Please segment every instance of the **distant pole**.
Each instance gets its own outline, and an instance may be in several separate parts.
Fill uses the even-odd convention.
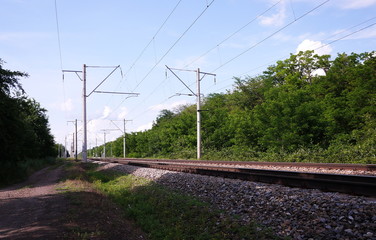
[[[110,142],[111,144],[110,145],[110,149],[111,157],[113,157],[112,146],[112,142]]]
[[[126,131],[125,127],[126,121],[125,118],[123,124],[124,124],[123,128],[124,126],[124,130],[123,145],[123,156],[125,159],[126,155]]]
[[[87,162],[87,123],[86,104],[86,68],[86,64],[83,64],[83,103],[83,128],[84,136],[82,150],[82,158],[84,162]]]
[[[97,146],[98,148],[97,139],[97,135],[96,137],[96,146],[95,150],[96,148],[94,155],[95,153],[95,157],[97,157],[97,152],[98,150]]]
[[[197,72],[197,83],[196,81],[197,87],[197,125],[197,159],[200,159],[201,157],[201,112],[200,114],[201,109],[200,86],[200,70],[198,67]]]
[[[115,126],[116,126],[118,130],[123,132],[123,156],[125,159],[126,155],[126,126],[125,128],[126,122],[131,121],[133,120],[128,120],[124,119],[122,120],[123,122],[123,130],[114,122],[117,121],[122,121],[120,120],[110,120],[114,125]],[[109,129],[112,130],[117,130],[115,129]]]
[[[64,153],[64,158],[67,158],[66,151],[67,147],[66,149],[67,142],[67,138],[65,135],[65,140]]]
[[[75,119],[75,160],[77,160],[77,154],[78,150],[77,143],[77,134],[78,136],[77,129],[77,119]]]
[[[104,130],[104,158],[106,158],[106,133]]]
[[[75,133],[73,133],[72,136],[72,143],[71,147],[72,151],[72,156],[74,153],[74,156],[77,150],[76,148],[75,150],[75,141],[74,143],[75,139]]]

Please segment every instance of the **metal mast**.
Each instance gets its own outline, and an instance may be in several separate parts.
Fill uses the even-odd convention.
[[[102,85],[116,69],[120,68],[120,65],[116,66],[88,66],[84,63],[82,71],[72,70],[63,70],[63,74],[65,72],[74,72],[80,79],[83,83],[83,90],[82,94],[83,104],[83,135],[84,135],[83,139],[82,152],[82,158],[84,162],[87,162],[87,113],[86,98],[90,96],[93,93],[100,93],[121,94],[127,94],[133,96],[137,96],[140,94],[138,93],[131,93],[115,92],[95,91],[99,88],[98,87]],[[108,74],[88,95],[86,92],[86,68],[89,68],[87,67],[94,68],[113,68],[113,69],[110,74]],[[82,79],[78,74],[80,71],[82,74]]]
[[[86,102],[86,97],[87,99],[86,92],[86,64],[83,64],[83,96],[82,94],[83,100],[83,128],[84,134],[83,132],[84,138],[83,136],[82,154],[82,158],[84,162],[87,162],[87,121]]]
[[[188,94],[181,94],[177,93],[176,95],[185,95],[196,96],[197,119],[197,159],[201,159],[201,148],[202,150],[201,143],[201,110],[201,100],[200,83],[203,78],[207,75],[209,75],[214,76],[214,80],[216,75],[216,74],[204,72],[201,72],[199,68],[196,70],[192,70],[178,69],[170,68],[166,65],[167,69],[173,73],[175,77],[177,77],[182,84],[194,95]],[[188,85],[182,80],[179,77],[173,70],[184,71],[196,72],[197,76],[196,80],[196,84],[197,90],[195,94],[192,89],[190,89]],[[203,77],[201,77],[201,73],[203,74]]]

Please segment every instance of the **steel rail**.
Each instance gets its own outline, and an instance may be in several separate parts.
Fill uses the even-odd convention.
[[[278,167],[301,168],[314,168],[327,169],[350,170],[358,170],[365,171],[376,172],[376,164],[356,164],[334,163],[316,163],[294,162],[267,162],[245,161],[230,161],[198,160],[185,160],[179,159],[175,160],[167,159],[153,159],[131,158],[107,158],[103,161],[121,162],[126,163],[130,161],[156,162],[177,163],[203,164],[209,165],[211,164],[232,165],[244,165],[265,166]],[[103,159],[101,158],[92,158],[95,159]]]
[[[111,162],[117,162],[122,164],[126,164],[138,167],[144,167],[183,172],[197,174],[228,178],[282,185],[293,187],[315,189],[319,189],[323,191],[344,193],[349,194],[376,197],[376,176],[370,176],[346,175],[338,174],[310,173],[305,172],[287,171],[276,170],[254,169],[242,167],[234,167],[228,166],[224,167],[212,166],[192,165],[191,162],[199,163],[196,161],[186,161],[182,160],[178,161],[154,161],[142,159],[94,159],[97,160]],[[183,165],[188,162],[191,165]],[[268,165],[273,165],[273,163]]]

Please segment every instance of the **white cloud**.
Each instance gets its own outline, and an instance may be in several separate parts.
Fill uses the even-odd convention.
[[[72,99],[70,98],[69,97],[66,101],[60,104],[60,109],[63,111],[69,112],[73,110],[73,108]]]
[[[284,24],[286,17],[286,6],[285,1],[282,1],[279,6],[278,12],[270,16],[260,16],[259,21],[261,25],[270,26],[280,26]]]
[[[376,0],[343,0],[341,1],[340,2],[340,7],[344,9],[358,9],[368,7],[374,5],[376,5]]]
[[[112,110],[109,106],[105,106],[103,111],[102,116],[101,118],[104,119],[108,117],[112,112]]]
[[[184,101],[179,101],[168,104],[160,104],[154,105],[148,108],[151,110],[156,111],[160,111],[166,109],[171,110],[182,105],[188,104],[187,103],[187,101],[183,100]]]
[[[315,53],[319,55],[324,55],[329,54],[332,52],[332,48],[328,45],[325,45],[319,41],[315,41],[307,39],[305,39],[299,44],[296,50],[297,53],[301,51],[312,50],[314,50]]]
[[[118,115],[118,119],[125,119],[125,118],[129,111],[128,110],[126,107],[122,107],[121,110],[121,111]]]

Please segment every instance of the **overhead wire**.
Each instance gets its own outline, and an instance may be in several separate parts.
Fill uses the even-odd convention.
[[[238,58],[239,57],[255,47],[273,36],[279,32],[280,32],[289,26],[298,21],[307,15],[319,8],[331,0],[326,0],[317,6],[308,11],[296,19],[294,16],[294,20],[287,24],[270,35],[252,46],[236,56],[229,60],[223,64],[222,64],[217,68],[210,72],[213,72],[219,69]],[[159,63],[163,57],[162,57],[159,62],[155,65],[154,66],[143,79],[136,87],[137,88],[141,83]],[[249,24],[244,25],[239,31],[237,31],[229,37],[222,42],[226,41],[238,32],[243,29]],[[273,7],[280,2],[278,2],[263,12],[263,14],[268,11]],[[253,20],[248,23],[250,23],[254,21],[254,18]],[[208,52],[212,51],[212,49],[208,51]],[[256,19],[260,16],[259,14],[259,16],[255,18]],[[214,0],[210,3],[211,4]]]
[[[331,44],[335,43],[348,37],[376,25],[376,22],[375,22],[350,33],[346,34],[346,35],[330,41],[330,42],[327,43],[313,49],[314,51],[322,48]],[[350,27],[338,33],[336,33],[321,41],[326,41],[324,40],[330,39],[337,35],[342,33],[359,26],[372,20],[376,18],[376,17],[373,17],[360,23]],[[270,64],[286,57],[286,56],[269,62],[265,64],[261,65],[239,75],[242,76],[243,76],[248,73],[262,67],[266,66]],[[231,86],[232,84],[231,84],[216,90],[213,91],[215,92]],[[232,77],[225,80],[225,81],[229,80],[234,77]]]
[[[279,29],[267,37],[263,39],[249,48],[237,55],[221,65],[211,72],[213,72],[221,68],[229,63],[233,61],[250,50],[262,43],[276,34],[280,32],[294,23],[311,13],[325,4],[331,0],[326,0],[317,6],[308,11],[297,18],[294,17],[294,20]],[[142,83],[151,72],[160,62],[164,57],[166,55],[167,55],[171,48],[167,52],[153,67],[145,76],[142,80],[136,87],[135,89]],[[148,110],[143,112],[142,114],[151,110],[149,108]],[[268,8],[266,12],[272,8]],[[176,41],[175,43],[172,47],[177,43]],[[215,0],[213,0],[210,4],[214,1]],[[228,39],[226,38],[225,42]],[[209,52],[213,50],[211,48],[211,50]],[[275,5],[271,6],[274,7]],[[253,19],[251,22],[254,21]],[[164,102],[167,101],[166,99]],[[235,32],[234,35],[236,34]]]
[[[351,33],[347,34],[344,36],[334,40],[330,41],[330,42],[319,47],[316,49],[319,49],[328,45],[334,43],[350,36],[354,34],[364,30],[373,26],[376,25],[376,23],[373,23],[369,25]]]
[[[238,58],[239,57],[255,47],[273,36],[278,33],[302,18],[320,7],[330,1],[331,0],[327,0],[299,17],[298,18],[294,17],[295,19],[272,34],[262,40],[249,48],[231,59],[223,64],[222,64],[216,69],[214,71],[219,69]],[[317,48],[318,49],[341,40],[356,33],[364,30],[375,25],[376,25],[376,23],[374,23],[355,31],[337,39],[333,40],[328,43]],[[163,57],[156,63],[156,64],[143,79],[136,87],[135,90],[142,82],[150,73],[160,62]],[[152,95],[164,82],[164,80],[162,83],[158,85],[148,97]],[[149,109],[148,109],[136,116],[136,118],[140,116],[149,111],[151,110]],[[375,18],[372,18],[362,23],[352,27],[353,28],[371,20]],[[165,99],[162,103],[166,102],[169,99]],[[227,85],[226,87],[222,87],[221,89],[228,87]],[[340,33],[336,33],[335,35],[339,34]]]
[[[232,33],[213,47],[205,52],[205,53],[201,55],[197,58],[195,59],[191,62],[185,65],[184,68],[187,67],[200,59],[212,51],[212,50],[217,48],[222,44],[233,37],[234,36],[252,23],[260,17],[272,9],[282,1],[283,0],[280,0],[259,14],[244,25],[242,26],[234,32]],[[159,84],[145,99],[144,97],[145,100],[151,96],[165,81],[165,80]],[[209,5],[207,2],[207,6],[209,6]],[[120,105],[124,102],[125,101],[123,101]],[[131,110],[133,111],[135,108]]]
[[[310,10],[306,12],[302,15],[292,21],[280,28],[276,31],[266,37],[260,41],[254,44],[253,45],[237,55],[225,62],[215,69],[210,72],[214,72],[230,63],[251,50],[262,43],[269,39],[275,35],[293,24],[301,19],[314,11],[330,1],[331,0],[327,0]]]
[[[190,25],[180,36],[165,53],[157,62],[147,73],[142,79],[136,86],[133,91],[135,91],[141,84],[150,74],[155,68],[169,53],[176,45],[185,35],[194,25],[203,15],[209,8],[212,5],[215,0],[212,0],[206,7],[198,16]]]
[[[172,10],[161,25],[153,36],[148,43],[143,49],[136,59],[135,60],[130,67],[126,72],[125,74],[126,76],[129,72],[135,65],[141,57],[142,57],[146,50],[155,39],[156,37],[167,22],[171,16],[175,11],[180,4],[182,0],[179,0]]]
[[[58,45],[59,55],[60,65],[60,69],[62,73],[63,71],[63,63],[61,43],[60,34],[60,30],[58,17],[58,13],[57,0],[54,1],[55,18],[57,35]],[[66,106],[66,97],[65,88],[64,75],[62,75],[63,95],[63,103],[65,120],[67,120]]]
[[[153,43],[154,52],[155,58],[156,63],[157,63],[157,59],[155,45],[155,39],[159,33],[162,29],[173,14],[178,7],[182,1],[183,0],[179,0],[163,22],[150,40],[142,50],[135,60],[133,62],[129,68],[125,73],[124,76],[127,76],[131,70],[135,67],[136,64],[143,55],[148,48]],[[129,98],[125,97],[121,102],[115,109],[114,111],[118,109],[124,102],[124,101]],[[123,77],[120,81],[116,88],[118,89],[122,82],[124,77]],[[137,89],[135,89],[131,92],[133,92]],[[108,104],[110,100],[106,103]]]
[[[184,66],[184,68],[189,66],[193,64],[195,62],[199,60],[218,47],[231,38],[248,26],[256,20],[272,9],[282,1],[283,0],[280,0],[257,16],[250,21],[248,22],[244,25],[228,36],[213,47],[208,50],[197,58],[192,61]]]
[[[169,53],[177,44],[185,35],[195,24],[203,15],[213,3],[216,0],[212,0],[211,2],[207,4],[205,8],[203,10],[188,27],[179,37],[170,47],[164,54],[154,65],[147,73],[142,79],[136,86],[132,91],[133,93],[141,84],[159,64]],[[125,98],[115,109],[114,111],[116,111],[121,105],[125,100]],[[152,91],[153,92],[155,92],[160,85],[165,82],[165,80],[160,84],[159,84],[157,88]],[[132,110],[137,109],[135,108],[131,110],[134,111]],[[144,101],[146,100],[144,97]],[[149,96],[151,95],[150,93]]]

